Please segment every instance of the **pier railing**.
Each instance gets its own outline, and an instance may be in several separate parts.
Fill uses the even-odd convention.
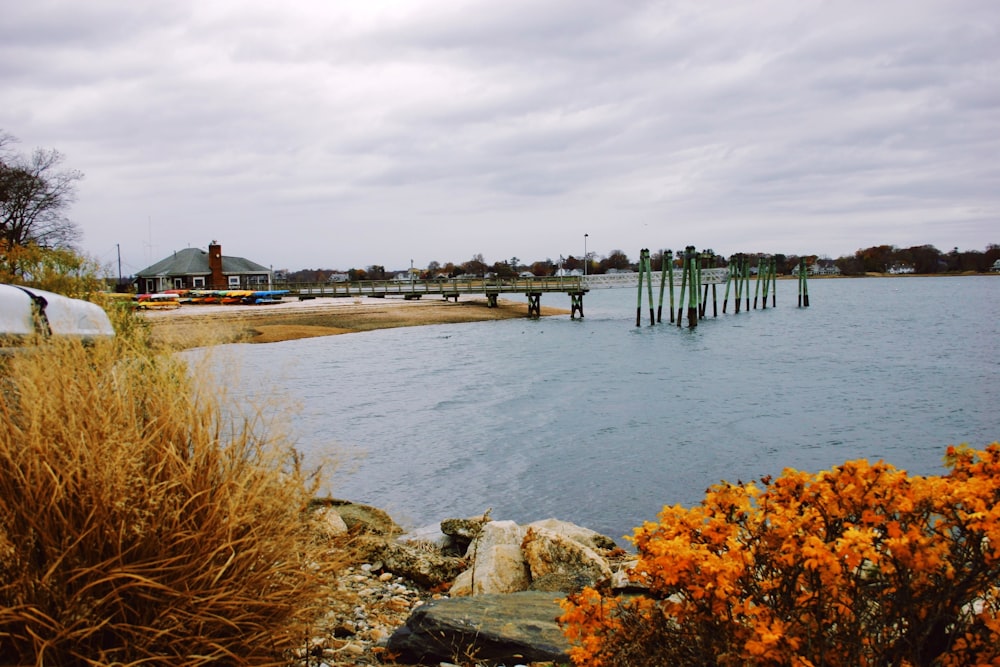
[[[275,289],[288,289],[291,294],[301,297],[400,296],[407,298],[418,298],[425,295],[438,295],[448,298],[472,294],[489,296],[506,293],[533,294],[555,292],[570,293],[587,291],[582,275],[560,277],[510,278],[458,278],[438,280],[401,280],[312,283],[292,283],[276,284]]]

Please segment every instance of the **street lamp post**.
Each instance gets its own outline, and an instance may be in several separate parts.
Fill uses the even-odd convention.
[[[584,276],[588,275],[587,274],[588,255],[587,250],[587,241],[589,234],[585,233],[584,236],[584,247],[585,251],[584,256]]]

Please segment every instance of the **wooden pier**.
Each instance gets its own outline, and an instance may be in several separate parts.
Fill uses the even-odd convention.
[[[547,293],[567,293],[571,298],[571,317],[583,316],[583,296],[589,291],[584,276],[561,276],[557,277],[514,278],[485,278],[433,280],[410,280],[366,281],[276,285],[280,289],[288,289],[291,295],[301,300],[318,297],[347,297],[362,296],[379,298],[392,297],[401,297],[408,300],[419,299],[425,296],[437,296],[457,301],[460,295],[485,296],[488,307],[496,307],[499,294],[524,294],[528,300],[528,317],[539,317],[541,313],[541,295]]]

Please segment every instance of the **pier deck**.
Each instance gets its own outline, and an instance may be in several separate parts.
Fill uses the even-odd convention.
[[[289,289],[291,295],[304,299],[319,297],[339,297],[362,296],[381,298],[392,296],[408,299],[418,299],[424,296],[439,296],[457,301],[460,295],[485,296],[488,307],[496,307],[499,294],[524,294],[528,299],[528,316],[540,316],[540,296],[545,293],[565,293],[571,296],[572,316],[579,312],[582,318],[582,297],[588,290],[583,276],[566,276],[562,277],[517,278],[486,278],[436,280],[380,281],[362,281],[304,285],[292,284],[280,287]]]

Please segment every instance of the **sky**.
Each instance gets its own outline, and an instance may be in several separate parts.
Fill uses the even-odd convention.
[[[21,153],[44,147],[64,153],[66,167],[84,172],[68,217],[80,226],[82,251],[130,275],[180,249],[220,242],[223,252],[278,269],[423,268],[433,261],[462,263],[479,254],[489,263],[517,257],[521,262],[622,251],[636,261],[641,249],[711,248],[718,253],[761,252],[839,257],[876,244],[979,250],[1000,239],[1000,3],[995,0],[690,0],[638,1],[626,0],[0,0],[0,130],[18,138]]]

